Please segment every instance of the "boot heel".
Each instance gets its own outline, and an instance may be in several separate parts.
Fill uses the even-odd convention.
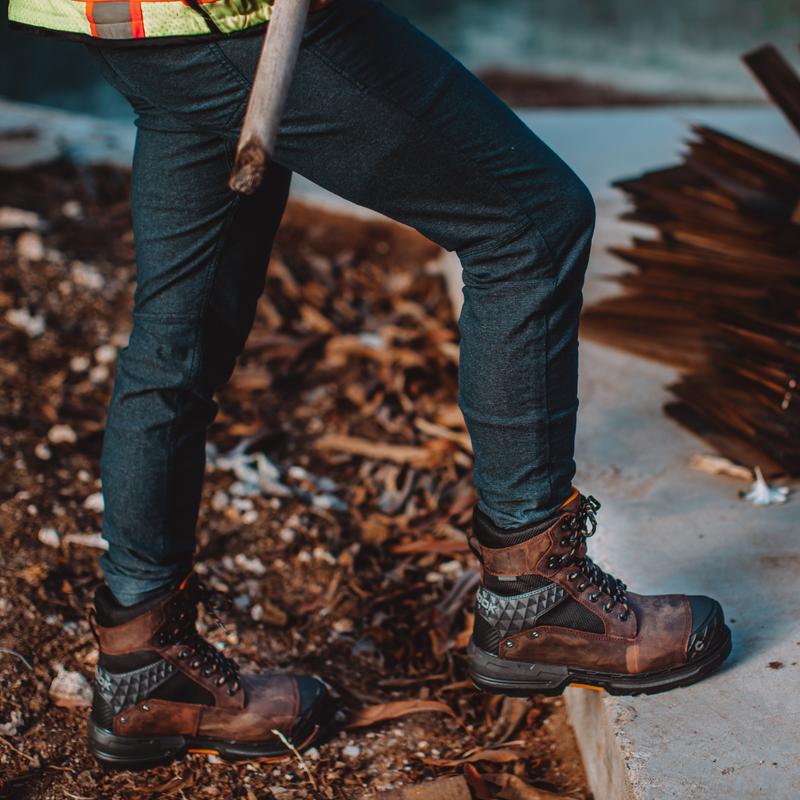
[[[468,649],[470,677],[477,688],[488,693],[503,694],[513,696],[529,696],[534,694],[559,695],[570,682],[570,676],[567,667],[563,666],[517,662],[495,656],[483,650],[470,641]]]
[[[145,737],[133,737],[119,736],[104,728],[100,727],[90,718],[88,725],[88,738],[89,750],[101,766],[110,769],[138,770],[168,764],[185,753],[189,744],[183,736]]]

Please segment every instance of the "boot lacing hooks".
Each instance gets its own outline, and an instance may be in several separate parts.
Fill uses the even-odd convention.
[[[587,555],[580,555],[581,545],[596,532],[597,522],[595,515],[601,504],[592,496],[582,497],[577,512],[564,516],[560,526],[563,531],[569,531],[569,535],[561,538],[560,542],[561,546],[570,547],[569,551],[559,556],[553,555],[548,560],[549,569],[561,568],[574,564],[577,569],[568,575],[568,579],[574,581],[582,575],[587,579],[575,588],[580,592],[591,586],[596,586],[598,590],[588,597],[591,602],[596,602],[602,594],[609,597],[603,607],[606,612],[610,612],[618,603],[623,609],[618,616],[621,621],[627,620],[630,614],[629,600],[626,593],[626,584],[600,569]]]
[[[211,677],[215,672],[219,673],[215,680],[215,684],[220,687],[228,683],[227,693],[232,696],[242,687],[236,662],[220,653],[212,644],[204,640],[196,630],[197,603],[201,602],[221,626],[221,620],[217,613],[227,605],[221,594],[208,589],[196,581],[194,585],[179,593],[173,601],[165,607],[167,621],[158,638],[161,645],[178,644],[182,646],[177,656],[182,660],[192,657],[189,665],[192,669],[201,670],[205,677]]]

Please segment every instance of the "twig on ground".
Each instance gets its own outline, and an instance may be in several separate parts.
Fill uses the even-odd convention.
[[[17,658],[22,661],[25,666],[30,670],[34,669],[33,668],[30,662],[26,658],[16,651],[8,648],[0,647],[0,653],[8,654]]]
[[[285,735],[275,728],[270,731],[277,736],[282,742],[292,753],[307,776],[310,784],[316,793],[320,790],[314,778],[302,756],[292,743],[287,739]]]

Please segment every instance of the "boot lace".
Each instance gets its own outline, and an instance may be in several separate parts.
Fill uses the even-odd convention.
[[[603,606],[606,612],[611,612],[618,604],[622,609],[618,616],[621,621],[627,620],[630,614],[630,606],[625,583],[599,568],[588,555],[580,555],[581,545],[595,533],[597,526],[596,513],[601,504],[592,496],[582,497],[577,511],[564,517],[561,523],[561,529],[567,534],[560,539],[561,546],[570,548],[568,552],[550,557],[547,566],[552,569],[575,565],[575,570],[568,574],[568,579],[574,581],[581,578],[581,582],[576,587],[577,591],[583,591],[592,585],[598,590],[589,595],[589,600],[594,603],[603,595],[607,598]]]
[[[239,668],[236,662],[225,656],[199,634],[196,628],[198,601],[212,615],[219,626],[225,629],[219,614],[230,609],[230,600],[226,595],[207,588],[193,577],[187,586],[176,594],[172,601],[165,607],[166,621],[158,635],[158,642],[160,646],[181,645],[177,658],[189,661],[188,665],[191,669],[202,672],[204,677],[209,678],[216,674],[215,684],[220,687],[227,685],[227,693],[232,697],[241,687]]]

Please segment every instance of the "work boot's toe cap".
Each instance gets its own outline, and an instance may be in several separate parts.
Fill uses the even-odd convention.
[[[704,596],[687,596],[691,611],[691,630],[688,641],[687,650],[687,660],[691,661],[701,658],[715,647],[725,636],[724,613],[719,603],[711,598]]]
[[[316,732],[322,731],[331,727],[337,711],[337,706],[326,684],[320,679],[305,675],[295,675],[299,697],[299,702],[297,718],[292,737],[297,745],[301,746],[307,739],[311,738],[316,741],[317,737]]]

